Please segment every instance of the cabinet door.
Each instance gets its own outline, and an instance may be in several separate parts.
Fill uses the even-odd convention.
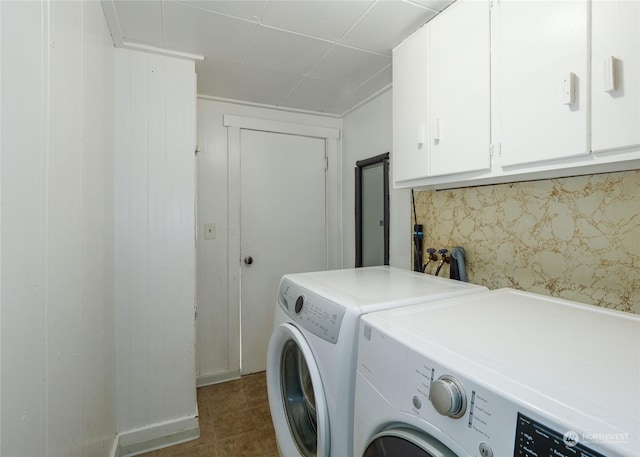
[[[579,156],[589,154],[588,131],[588,5],[587,1],[532,1],[502,0],[496,6],[499,18],[497,26],[494,31],[498,47],[498,112],[500,128],[501,162],[503,166],[517,165]]]
[[[459,1],[428,23],[429,67],[428,89],[430,126],[429,157],[429,176],[433,176],[491,169],[490,144],[490,13],[488,1]]]
[[[393,147],[392,156],[394,181],[401,181],[424,177],[427,175],[427,108],[427,28],[423,27],[393,50]]]
[[[636,1],[595,1],[592,5],[592,151],[603,151],[640,145],[640,3]]]

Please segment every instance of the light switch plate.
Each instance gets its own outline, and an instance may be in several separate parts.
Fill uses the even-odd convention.
[[[216,224],[214,223],[208,223],[204,225],[204,238],[205,240],[210,239],[215,239],[216,237]]]

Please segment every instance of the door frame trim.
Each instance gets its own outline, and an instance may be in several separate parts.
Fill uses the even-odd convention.
[[[338,140],[340,137],[340,129],[311,125],[253,118],[226,114],[223,117],[223,125],[226,127],[237,127],[241,129],[255,130],[275,133],[288,134],[311,137]]]
[[[340,229],[342,225],[341,190],[340,130],[335,128],[262,119],[225,114],[223,118],[223,126],[227,128],[228,216],[228,228],[227,232],[228,250],[227,256],[228,264],[228,288],[229,371],[242,370],[241,351],[241,314],[240,299],[241,247],[240,242],[241,226],[240,137],[242,129],[274,133],[296,135],[324,139],[327,162],[325,193],[326,247],[327,269],[341,268],[342,236]],[[277,297],[267,297],[275,307]],[[237,331],[237,337],[232,333]]]

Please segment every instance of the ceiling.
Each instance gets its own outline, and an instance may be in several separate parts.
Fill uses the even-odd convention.
[[[218,0],[192,1],[154,0],[102,0],[103,9],[116,46],[196,59],[198,79],[198,92],[201,96],[277,106],[295,110],[318,112],[340,116],[390,85],[392,77],[391,66],[391,49],[450,4],[451,0]]]

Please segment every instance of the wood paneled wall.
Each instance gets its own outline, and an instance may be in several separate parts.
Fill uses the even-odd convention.
[[[197,418],[195,364],[195,146],[195,71],[194,62],[133,51],[118,49],[116,53],[115,192],[115,262],[117,419],[121,447],[125,448],[169,434],[190,430],[197,435]]]
[[[0,133],[1,319],[1,419],[0,454],[4,456],[80,455],[103,456],[112,452],[115,440],[115,367],[113,273],[113,92],[114,49],[99,2],[34,2],[4,1],[0,3],[1,128]]]

